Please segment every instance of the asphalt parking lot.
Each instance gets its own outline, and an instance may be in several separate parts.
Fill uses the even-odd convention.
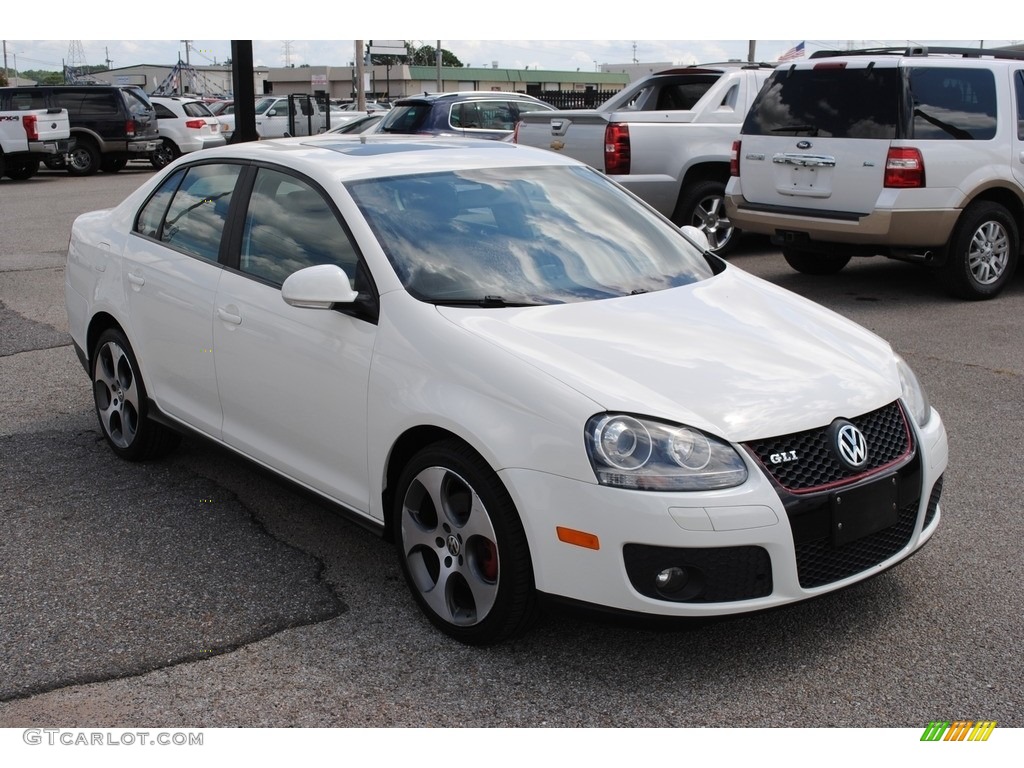
[[[103,442],[93,413],[89,383],[71,348],[63,305],[63,259],[71,221],[78,212],[115,204],[150,176],[148,166],[131,166],[120,174],[77,179],[48,171],[23,184],[0,180],[0,618],[0,727],[438,726],[669,727],[925,727],[931,720],[996,720],[1000,727],[1024,727],[1024,634],[1020,447],[1024,442],[1024,272],[997,300],[969,304],[948,299],[922,268],[878,259],[858,260],[837,276],[814,278],[794,273],[765,241],[748,240],[730,262],[832,308],[884,336],[911,363],[946,422],[951,452],[939,532],[919,554],[873,580],[801,605],[690,629],[654,630],[553,611],[519,642],[488,649],[465,648],[433,630],[406,593],[391,546],[227,452],[190,438],[166,461],[137,465],[118,461]]]

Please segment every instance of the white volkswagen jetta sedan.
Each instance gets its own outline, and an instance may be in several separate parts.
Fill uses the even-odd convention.
[[[836,590],[879,573],[917,551],[936,531],[947,443],[943,425],[907,364],[879,337],[828,310],[760,280],[703,251],[696,231],[682,231],[599,173],[552,153],[503,143],[427,139],[325,136],[245,144],[195,153],[170,164],[115,209],[83,214],[73,226],[66,269],[66,303],[74,344],[92,383],[101,429],[114,453],[127,460],[151,459],[174,447],[181,430],[201,434],[319,495],[395,542],[401,569],[418,604],[435,626],[465,643],[490,644],[525,630],[544,596],[635,614],[700,618],[774,607]]]

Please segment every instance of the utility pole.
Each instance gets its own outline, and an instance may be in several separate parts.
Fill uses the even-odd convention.
[[[441,41],[437,39],[436,54],[436,66],[437,92],[439,93],[443,92],[442,65],[442,60]]]
[[[109,48],[105,46],[105,63],[108,71],[111,69],[112,61],[109,57]]]
[[[354,55],[356,71],[356,107],[358,111],[365,111],[366,104],[364,87],[363,84],[365,76],[365,48],[363,40],[356,40]]]
[[[747,61],[752,64],[755,60],[756,40],[749,40],[748,43],[748,57]]]

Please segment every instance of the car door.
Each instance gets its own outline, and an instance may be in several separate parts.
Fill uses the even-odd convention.
[[[1011,166],[1013,174],[1019,184],[1024,188],[1024,69],[1017,69],[1013,74],[1013,95],[1015,114],[1016,118],[1015,123],[1016,129],[1013,133],[1012,144],[1013,148]]]
[[[226,163],[206,163],[183,168],[170,175],[141,208],[126,247],[122,266],[134,348],[138,351],[150,395],[166,413],[213,437],[220,437],[222,417],[214,365],[213,344],[214,300],[223,269],[219,263],[222,237],[242,165]]]
[[[374,320],[336,311],[292,307],[282,299],[280,287],[287,276],[304,267],[326,263],[338,263],[352,279],[357,273],[358,255],[352,239],[326,194],[309,180],[278,169],[261,167],[252,170],[251,194],[240,233],[235,269],[225,271],[217,290],[213,338],[218,382],[224,417],[224,441],[262,463],[363,513],[370,507],[367,474],[367,384],[376,328]]]

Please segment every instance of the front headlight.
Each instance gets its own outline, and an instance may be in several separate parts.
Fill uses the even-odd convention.
[[[923,427],[928,423],[931,413],[931,407],[927,395],[916,376],[908,364],[900,355],[896,354],[897,368],[902,390],[902,398],[918,426]]]
[[[742,484],[747,479],[747,469],[741,457],[729,444],[694,428],[625,414],[597,414],[586,424],[585,439],[589,458],[600,484],[623,488],[658,491],[691,491],[727,488]]]

